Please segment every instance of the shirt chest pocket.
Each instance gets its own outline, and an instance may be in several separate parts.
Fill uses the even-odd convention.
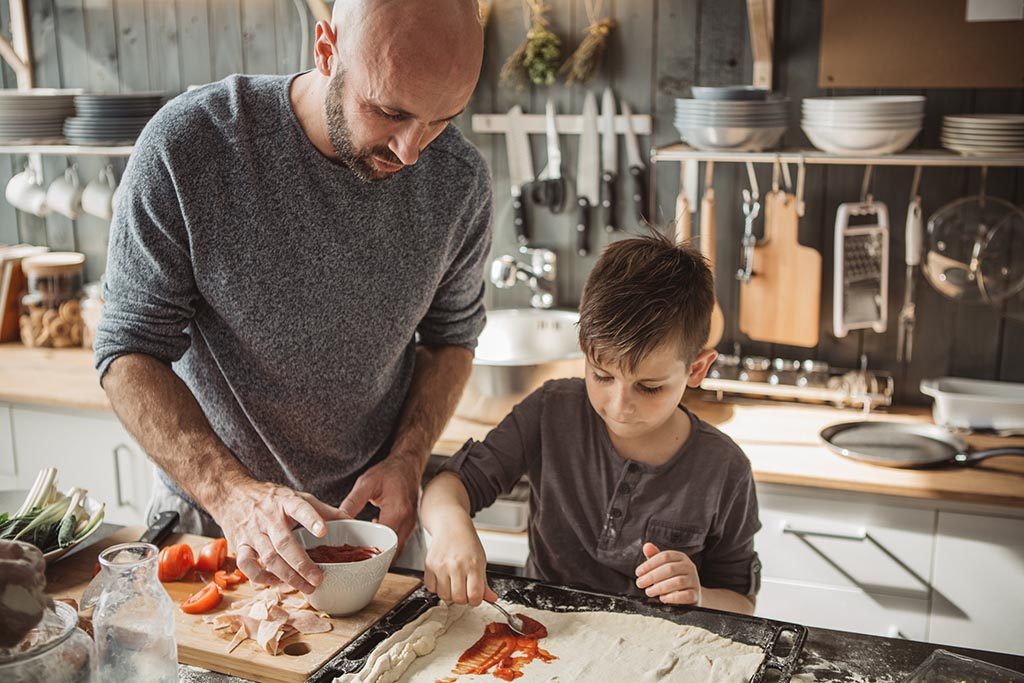
[[[659,550],[675,550],[685,554],[700,568],[700,559],[703,553],[707,530],[701,527],[677,524],[651,518],[647,523],[643,542],[650,542],[657,546]]]

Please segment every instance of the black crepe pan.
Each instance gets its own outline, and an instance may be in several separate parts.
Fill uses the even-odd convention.
[[[963,440],[941,427],[925,423],[879,422],[860,421],[835,424],[824,428],[820,433],[820,437],[831,451],[848,458],[876,465],[900,468],[919,468],[949,466],[968,466],[990,457],[1005,455],[1024,455],[1024,447],[1006,447],[972,451]]]

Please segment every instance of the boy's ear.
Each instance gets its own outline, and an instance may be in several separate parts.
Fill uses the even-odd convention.
[[[689,377],[686,384],[691,388],[698,388],[718,356],[717,350],[707,349],[700,353],[691,365]]]

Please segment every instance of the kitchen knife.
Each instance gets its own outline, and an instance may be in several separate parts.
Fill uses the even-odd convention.
[[[562,160],[557,129],[555,102],[549,98],[546,103],[545,114],[546,145],[548,164],[539,176],[540,180],[533,184],[532,197],[534,202],[546,207],[554,213],[561,213],[565,207],[565,199],[567,194],[564,179],[561,172],[561,164]]]
[[[520,244],[527,244],[529,237],[525,204],[523,196],[523,189],[534,180],[532,160],[528,137],[522,123],[522,108],[517,104],[507,114],[508,125],[506,132],[506,146],[509,162],[510,184],[513,212],[513,223],[517,239]]]
[[[151,543],[159,548],[172,533],[179,520],[179,513],[175,511],[160,512],[139,539],[140,543]],[[98,572],[92,579],[83,592],[79,604],[79,612],[87,612],[93,608],[97,602],[104,587],[103,574]]]
[[[601,147],[602,165],[602,191],[601,204],[605,229],[609,232],[615,232],[615,185],[618,163],[618,142],[615,127],[616,105],[614,95],[610,88],[605,88],[602,98],[601,113],[602,143]]]
[[[588,92],[584,100],[582,130],[580,138],[577,171],[577,196],[578,210],[577,233],[577,252],[581,257],[589,254],[589,241],[590,211],[597,201],[600,178],[600,169],[598,165],[598,118],[596,98],[592,92]]]
[[[634,203],[637,221],[642,224],[647,223],[646,196],[646,167],[640,154],[637,136],[632,123],[632,112],[627,102],[623,100],[621,104],[622,114],[626,121],[626,153],[629,173],[633,180],[632,198]]]

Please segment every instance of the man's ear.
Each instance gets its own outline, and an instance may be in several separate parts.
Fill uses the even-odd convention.
[[[315,28],[314,58],[317,71],[323,76],[330,77],[337,66],[338,52],[336,48],[337,34],[329,21],[318,21]]]
[[[691,365],[689,377],[686,384],[691,388],[698,388],[718,356],[717,350],[707,349],[700,353]]]

